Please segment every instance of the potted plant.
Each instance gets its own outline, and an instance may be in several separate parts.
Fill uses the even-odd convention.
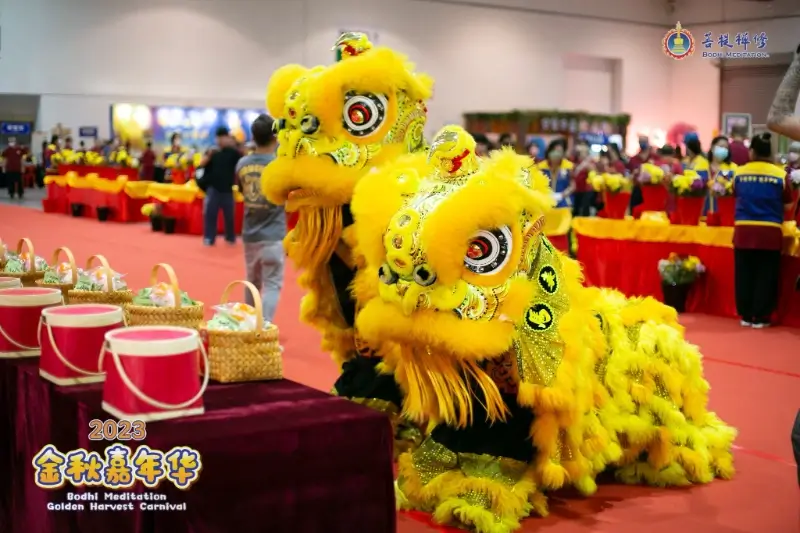
[[[629,179],[620,174],[612,173],[604,173],[590,172],[587,180],[594,190],[601,194],[603,199],[604,207],[601,215],[607,218],[618,219],[624,218],[630,203],[632,185]]]
[[[665,211],[668,197],[667,189],[664,184],[667,173],[664,168],[650,163],[643,163],[640,168],[636,181],[640,184],[642,193],[642,203],[640,207],[641,211]]]
[[[711,210],[707,218],[707,224],[711,226],[733,226],[735,216],[735,199],[733,195],[733,180],[719,173],[709,184],[709,191],[712,197]]]
[[[707,191],[706,184],[702,177],[692,170],[686,169],[683,174],[676,175],[670,180],[669,187],[676,197],[676,208],[673,214],[674,223],[682,225],[698,225],[701,217]]]
[[[141,210],[141,214],[149,218],[151,225],[152,232],[159,232],[163,231],[163,225],[162,206],[157,203],[148,203],[143,206]]]
[[[658,268],[662,283],[662,290],[665,304],[674,308],[678,313],[685,312],[686,300],[690,289],[695,280],[705,272],[705,267],[696,256],[681,256],[672,252],[668,258],[659,261]]]

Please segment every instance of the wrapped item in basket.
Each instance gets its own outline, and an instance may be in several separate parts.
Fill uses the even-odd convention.
[[[78,276],[83,272],[77,266],[72,252],[67,247],[59,247],[54,251],[51,262],[51,266],[47,268],[42,279],[36,280],[36,285],[51,288],[57,287],[61,289],[64,299],[65,304],[69,303],[68,292],[73,289],[78,280]],[[69,261],[58,263],[59,255],[63,252]]]
[[[204,317],[204,308],[203,303],[192,300],[186,293],[180,290],[175,272],[171,266],[167,264],[161,263],[154,266],[151,273],[151,287],[140,290],[127,308],[126,313],[129,326],[159,325],[185,327],[199,329]],[[165,271],[169,279],[169,283],[158,282],[158,273],[161,268]]]
[[[36,286],[35,281],[43,278],[48,267],[47,262],[42,258],[36,255],[34,249],[32,242],[27,238],[23,238],[18,241],[16,252],[10,252],[6,250],[3,255],[5,263],[0,274],[5,277],[14,277],[19,278],[23,286],[28,287],[32,287]],[[28,249],[24,253],[23,249]]]
[[[74,287],[68,291],[67,297],[71,304],[86,304],[90,303],[118,305],[124,307],[132,301],[134,295],[125,282],[124,276],[114,271],[104,256],[100,255],[94,255],[88,258],[85,270],[79,273]],[[101,264],[95,268],[93,263],[94,259]]]
[[[278,328],[273,324],[264,321],[260,293],[252,283],[245,281],[234,281],[227,286],[221,298],[221,304],[214,307],[215,315],[206,325],[203,332],[208,344],[209,372],[211,379],[222,382],[237,382],[282,379],[282,349],[278,341]],[[229,303],[230,292],[238,285],[244,285],[252,294],[255,307],[240,303]]]

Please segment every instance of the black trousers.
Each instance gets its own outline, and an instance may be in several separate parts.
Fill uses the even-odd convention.
[[[16,194],[21,198],[23,197],[24,193],[22,178],[22,172],[6,172],[6,182],[8,189],[9,195],[13,198]]]
[[[735,291],[737,310],[742,319],[749,322],[762,323],[768,323],[777,306],[779,292],[781,251],[774,250],[740,249],[736,248],[734,252],[735,266]]]
[[[586,191],[584,192],[574,192],[572,196],[573,200],[573,217],[577,217],[581,216],[585,217],[590,216],[590,207],[592,206],[594,198],[594,191]]]

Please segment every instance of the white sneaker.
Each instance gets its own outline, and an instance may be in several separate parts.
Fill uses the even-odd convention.
[[[743,327],[752,327],[753,325],[752,323],[741,319],[740,324]]]
[[[772,325],[769,323],[756,323],[751,326],[755,329],[763,329],[768,328]]]

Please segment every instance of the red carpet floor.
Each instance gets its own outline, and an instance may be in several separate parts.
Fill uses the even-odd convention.
[[[551,517],[526,520],[523,532],[596,533],[630,533],[646,530],[652,533],[785,533],[799,531],[798,485],[789,437],[792,423],[800,404],[800,331],[782,328],[759,331],[740,328],[734,320],[688,314],[683,320],[690,340],[700,346],[705,356],[706,375],[712,386],[711,407],[740,430],[736,453],[737,476],[735,480],[686,489],[665,490],[604,484],[593,498],[551,497]],[[131,287],[146,287],[150,269],[155,262],[167,262],[176,269],[182,288],[208,305],[216,303],[226,283],[244,275],[241,245],[203,248],[200,238],[154,234],[144,226],[127,226],[45,214],[35,210],[0,204],[0,237],[11,246],[20,237],[29,237],[35,244],[37,253],[49,259],[54,247],[68,245],[81,263],[95,252],[104,254],[116,270],[126,274]],[[289,267],[276,321],[282,330],[287,378],[327,391],[335,378],[336,368],[319,348],[319,336],[311,329],[298,323],[299,292],[295,285],[296,274]],[[398,526],[399,533],[442,531],[424,523],[424,516],[399,515]]]

